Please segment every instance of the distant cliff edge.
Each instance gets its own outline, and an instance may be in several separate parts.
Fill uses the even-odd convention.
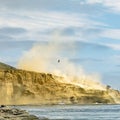
[[[103,104],[101,103],[106,104],[112,103],[110,104],[120,103],[120,92],[116,90],[109,88],[105,90],[87,90],[78,86],[72,84],[62,83],[57,80],[60,79],[64,79],[61,77],[50,74],[33,72],[30,71],[20,70],[10,66],[3,63],[0,63],[0,99],[0,104],[18,104],[16,105],[25,104]]]

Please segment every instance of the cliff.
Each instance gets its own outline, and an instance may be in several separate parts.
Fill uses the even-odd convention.
[[[0,63],[0,71],[10,70],[15,69],[13,70],[17,69],[9,65],[5,64],[1,62]]]
[[[116,103],[115,97],[116,98],[117,97],[117,101],[119,104],[120,99],[118,96],[120,96],[120,95],[119,91],[115,92],[112,89],[112,95],[109,93],[111,93],[110,90],[103,90],[105,91],[99,90],[87,90],[78,86],[72,84],[62,83],[57,80],[59,79],[63,79],[62,77],[56,76],[55,76],[51,74],[40,73],[22,70],[16,69],[12,67],[8,66],[4,64],[2,67],[5,65],[6,66],[5,69],[0,69],[0,86],[1,90],[0,91],[0,104],[64,104],[62,103],[69,104],[75,104],[73,103],[82,104],[102,103]]]

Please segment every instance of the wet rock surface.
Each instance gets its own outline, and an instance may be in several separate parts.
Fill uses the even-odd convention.
[[[49,120],[46,118],[39,118],[33,115],[30,115],[27,111],[18,109],[17,108],[5,107],[0,107],[0,120]]]

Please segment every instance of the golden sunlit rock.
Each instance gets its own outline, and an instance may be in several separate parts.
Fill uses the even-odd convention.
[[[11,68],[12,69],[5,68],[0,71],[0,89],[1,87],[0,93],[0,97],[3,99],[0,99],[0,104],[76,104],[74,103],[81,104],[85,104],[104,103],[119,103],[120,101],[120,95],[119,91],[116,91],[112,89],[106,90],[89,89],[83,88],[77,85],[71,83],[67,83],[61,82],[59,81],[65,78],[58,76],[57,76],[50,74],[44,73],[40,73],[29,71],[22,70]]]

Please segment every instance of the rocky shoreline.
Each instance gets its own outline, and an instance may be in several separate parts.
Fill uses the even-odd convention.
[[[7,106],[1,106],[0,109],[0,120],[49,120],[46,118],[39,118],[35,116],[28,113],[27,111],[18,109],[19,108],[14,108]]]

